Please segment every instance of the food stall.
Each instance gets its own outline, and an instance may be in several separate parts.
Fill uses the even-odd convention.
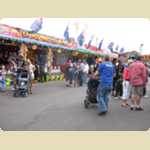
[[[9,55],[15,59],[18,55],[22,55],[25,59],[25,60],[30,59],[32,63],[36,66],[41,66],[42,71],[46,72],[46,80],[61,80],[64,78],[63,73],[64,69],[64,65],[67,61],[69,59],[84,59],[90,57],[104,57],[107,55],[104,50],[99,50],[98,51],[96,47],[87,48],[87,47],[83,48],[79,48],[78,49],[77,44],[73,38],[69,39],[68,41],[54,37],[36,33],[32,33],[28,31],[22,29],[9,26],[8,25],[0,24],[0,45],[4,45],[5,49],[12,50],[8,54]],[[0,50],[3,54],[2,56],[0,52],[0,56],[1,57],[8,55],[6,54],[7,50]]]
[[[70,56],[71,52],[72,51],[75,44],[72,41],[68,42],[62,39],[60,39],[53,37],[35,33],[31,33],[28,31],[22,29],[9,26],[8,25],[0,24],[0,56],[1,58],[5,58],[4,61],[8,60],[10,56],[14,56],[14,59],[16,59],[18,55],[19,55],[23,56],[25,60],[30,59],[33,64],[36,65],[42,65],[50,76],[51,76],[52,73],[54,77],[55,72],[57,74],[57,78],[54,79],[63,79],[62,77],[62,73],[60,69],[61,67]],[[61,73],[61,77],[58,78],[58,71],[60,75]],[[3,59],[1,59],[1,64],[2,62]],[[51,77],[48,78],[51,79]],[[13,55],[12,54],[13,51]]]

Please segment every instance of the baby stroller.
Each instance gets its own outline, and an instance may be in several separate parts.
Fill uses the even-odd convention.
[[[89,108],[89,105],[92,104],[96,104],[97,102],[97,90],[99,83],[100,82],[96,79],[90,78],[88,82],[88,86],[86,92],[86,98],[85,96],[84,104],[85,108]]]
[[[26,97],[30,94],[29,93],[31,86],[31,80],[29,72],[26,70],[20,69],[17,71],[16,78],[16,83],[14,93],[14,97],[21,96]]]

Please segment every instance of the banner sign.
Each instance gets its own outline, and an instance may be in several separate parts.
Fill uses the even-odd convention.
[[[63,40],[65,39],[60,39],[50,36],[48,36],[36,33],[30,33],[30,31],[28,31],[18,28],[11,27],[7,25],[1,24],[0,25],[0,35],[4,35],[14,38],[26,38],[39,41],[40,42],[46,42],[51,44],[55,44],[65,46],[69,48],[77,48],[77,44],[72,40],[68,41]]]
[[[18,40],[22,42],[38,44],[45,45],[49,46],[50,45],[55,48],[62,48],[70,50],[79,50],[78,46],[78,45],[73,38],[71,38],[67,41],[63,39],[59,39],[51,36],[48,36],[36,33],[32,33],[29,31],[24,30],[19,28],[17,28],[2,24],[0,24],[0,37],[5,37],[9,39],[14,39]],[[108,53],[106,51],[101,49],[97,49],[97,47],[91,46],[90,47],[87,45],[83,45],[84,48],[82,48],[87,50],[82,50],[84,52],[86,51],[87,53],[92,54],[104,54]],[[81,48],[80,50],[81,52]]]
[[[0,24],[0,34],[10,36],[17,38],[21,38],[22,36],[23,35],[14,28],[8,27],[10,26]]]

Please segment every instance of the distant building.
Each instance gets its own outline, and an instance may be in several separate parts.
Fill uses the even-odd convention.
[[[131,52],[127,52],[120,54],[119,55],[119,59],[122,63],[126,63],[128,59],[131,55],[138,54],[136,55],[141,55],[139,52],[135,51],[129,51]]]

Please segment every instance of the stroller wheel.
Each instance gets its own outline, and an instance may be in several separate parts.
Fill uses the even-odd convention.
[[[22,95],[25,97],[29,96],[28,95],[28,92],[26,92]]]
[[[13,96],[15,97],[19,97],[18,96],[17,92],[14,92]]]
[[[91,104],[86,100],[84,100],[84,106],[86,109],[89,108],[89,104]]]
[[[13,97],[16,97],[16,93],[15,94],[14,92]]]

